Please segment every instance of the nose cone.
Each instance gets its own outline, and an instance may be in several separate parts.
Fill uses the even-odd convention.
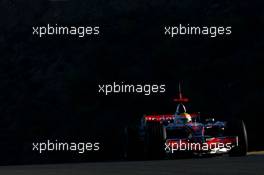
[[[176,114],[186,113],[186,107],[181,103],[177,105]]]

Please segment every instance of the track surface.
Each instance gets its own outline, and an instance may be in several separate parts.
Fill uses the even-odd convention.
[[[0,174],[3,175],[91,175],[115,175],[119,174],[124,175],[134,175],[138,174],[143,175],[171,175],[169,174],[178,175],[179,174],[190,175],[196,174],[207,175],[211,174],[216,175],[230,174],[235,175],[264,175],[264,153],[252,153],[245,157],[228,157],[228,156],[209,158],[183,159],[171,160],[149,161],[118,162],[96,163],[67,164],[53,165],[41,165],[19,166],[10,166],[0,167]]]

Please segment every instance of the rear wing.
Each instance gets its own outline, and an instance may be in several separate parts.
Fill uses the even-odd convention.
[[[174,114],[166,114],[164,115],[144,115],[145,121],[161,121],[174,120],[175,116]],[[201,116],[200,115],[199,113],[193,113],[191,114],[190,114],[192,118],[196,118]]]
[[[144,115],[145,120],[148,121],[160,121],[173,120],[175,116],[176,115],[167,114],[169,115]]]

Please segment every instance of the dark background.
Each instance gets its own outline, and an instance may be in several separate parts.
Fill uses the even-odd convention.
[[[177,95],[178,81],[183,81],[184,94],[191,99],[191,110],[226,118],[236,117],[244,120],[248,128],[250,150],[261,150],[264,146],[262,141],[263,131],[263,118],[262,101],[264,96],[263,85],[263,34],[264,18],[263,1],[254,1],[246,2],[242,1],[214,0],[201,1],[190,0],[160,1],[156,0],[144,2],[139,0],[114,1],[98,0],[93,2],[79,1],[69,1],[55,2],[43,0],[36,1],[8,0],[1,0],[0,5],[1,10],[0,39],[0,139],[0,164],[59,162],[101,160],[120,160],[122,153],[122,129],[139,119],[144,114],[153,113],[174,113],[175,105],[171,100]],[[52,153],[40,155],[32,151],[31,143],[46,139],[57,139],[61,141],[100,141],[102,145],[102,151],[95,154],[91,153],[83,155],[71,153]],[[101,35],[83,38],[71,37],[48,37],[38,38],[32,35],[32,26],[46,25],[53,24],[83,26],[96,25],[100,26]],[[98,93],[98,84],[111,83],[114,81],[139,84],[150,83],[158,84],[165,83],[167,90],[165,94],[146,96],[139,94],[126,95],[122,94],[106,96]],[[232,26],[232,35],[213,38],[205,36],[186,36],[172,39],[164,36],[164,25],[178,25],[185,24],[205,26]]]

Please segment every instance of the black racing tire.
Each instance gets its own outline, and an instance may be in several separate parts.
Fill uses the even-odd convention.
[[[245,124],[242,120],[233,120],[228,122],[227,121],[226,131],[226,135],[229,136],[237,136],[238,138],[238,146],[236,146],[229,151],[229,156],[233,156],[231,157],[238,156],[245,156],[247,155],[248,147],[248,141],[247,132]]]
[[[146,123],[145,134],[145,148],[146,158],[149,159],[163,159],[165,156],[165,145],[164,147],[165,139],[166,135],[165,130],[162,124],[156,121],[149,121]]]

